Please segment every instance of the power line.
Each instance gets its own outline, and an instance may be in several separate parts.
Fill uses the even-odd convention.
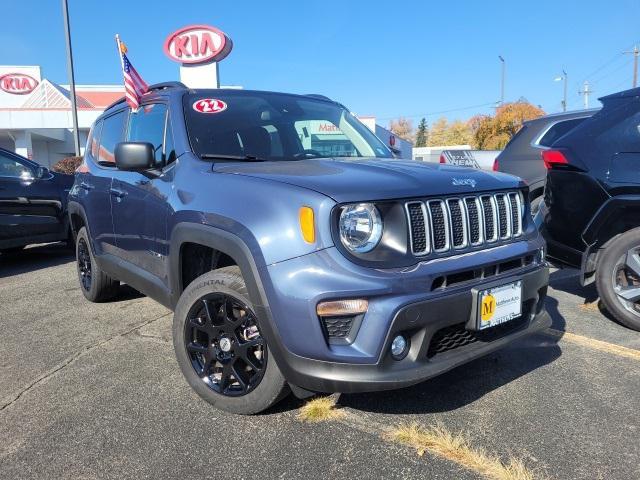
[[[473,109],[488,106],[495,106],[497,102],[491,102],[452,109],[432,112],[427,113],[423,113],[412,115],[399,115],[387,117],[377,117],[378,120],[391,120],[395,119],[399,117],[410,118],[418,118],[444,114]]]

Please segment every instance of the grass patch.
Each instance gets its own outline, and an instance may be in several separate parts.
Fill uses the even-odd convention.
[[[389,431],[385,436],[389,440],[395,441],[415,448],[419,456],[428,451],[454,462],[467,469],[478,473],[486,478],[496,480],[533,480],[534,476],[519,459],[510,458],[505,464],[498,458],[470,445],[468,440],[461,434],[453,434],[440,424],[425,429],[416,424],[409,424],[400,426]]]
[[[344,416],[344,412],[340,411],[336,406],[336,399],[328,396],[326,397],[318,397],[311,400],[301,407],[297,416],[300,421],[307,422],[319,422],[339,419]]]

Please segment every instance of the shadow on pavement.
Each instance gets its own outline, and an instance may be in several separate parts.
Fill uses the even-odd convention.
[[[0,254],[0,278],[4,278],[24,273],[30,272],[71,262],[75,259],[73,250],[64,243],[49,244],[33,246],[19,251]]]
[[[539,368],[551,363],[561,356],[562,351],[558,343],[559,337],[540,334],[535,334],[514,343],[494,353],[461,366],[444,374],[414,386],[398,390],[361,394],[344,394],[340,396],[339,405],[369,412],[396,414],[417,414],[446,412],[458,409],[477,400],[487,394]],[[566,322],[558,310],[558,301],[548,296],[545,305],[553,321],[553,328],[564,332]]]

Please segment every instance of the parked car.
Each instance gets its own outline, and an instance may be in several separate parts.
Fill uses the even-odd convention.
[[[540,213],[548,243],[548,255],[558,262],[581,269],[581,283],[585,285],[595,281],[603,305],[617,320],[631,328],[640,331],[640,88],[622,92],[602,98],[603,108],[554,143],[550,149],[543,151],[543,160],[548,172],[545,201]]]
[[[0,250],[4,252],[21,249],[29,244],[51,242],[69,239],[70,231],[67,212],[67,195],[74,181],[73,176],[51,172],[47,168],[8,150],[0,149]]]
[[[529,184],[530,199],[532,203],[532,209],[535,214],[543,199],[547,171],[542,160],[541,153],[552,145],[555,141],[593,115],[599,109],[590,109],[549,115],[525,122],[520,130],[510,140],[503,151],[497,157],[493,169],[500,172],[509,173],[523,178]]]
[[[494,167],[496,158],[500,154],[501,150],[443,150],[439,158],[439,163],[444,164],[448,164],[473,168],[491,171]]]
[[[358,392],[391,389],[418,383],[469,361],[550,324],[544,305],[548,279],[543,240],[531,218],[525,183],[512,176],[393,158],[390,149],[341,104],[320,97],[244,90],[195,90],[173,83],[152,87],[135,114],[122,100],[106,110],[91,128],[85,157],[70,195],[70,218],[77,237],[77,271],[83,294],[93,302],[113,298],[121,280],[174,310],[173,339],[177,361],[188,383],[203,399],[222,409],[248,415],[268,408],[291,390],[301,398],[316,392]]]

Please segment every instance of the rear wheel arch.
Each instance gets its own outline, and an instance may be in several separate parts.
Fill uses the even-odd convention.
[[[609,200],[600,208],[584,231],[582,236],[586,245],[590,245],[592,252],[605,247],[614,238],[630,230],[640,226],[640,195],[636,196],[628,196],[614,197]]]

